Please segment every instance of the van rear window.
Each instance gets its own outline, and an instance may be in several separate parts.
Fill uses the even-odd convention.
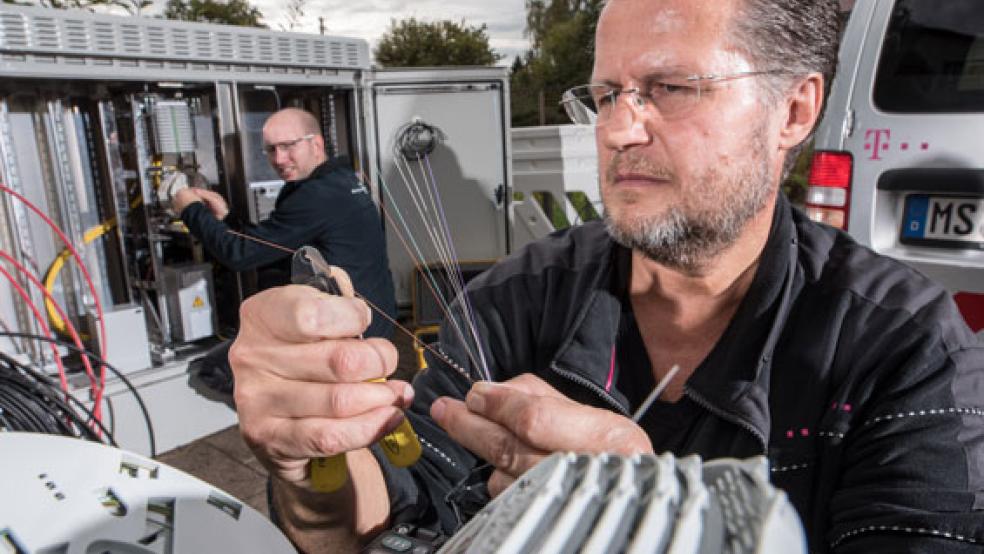
[[[927,113],[984,111],[984,3],[980,0],[897,0],[886,34],[874,89],[874,100],[879,109],[889,112]]]

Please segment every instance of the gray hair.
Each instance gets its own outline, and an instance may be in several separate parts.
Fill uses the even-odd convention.
[[[740,0],[731,34],[731,43],[747,55],[758,70],[781,69],[790,73],[773,79],[763,79],[767,100],[778,101],[798,79],[810,73],[820,73],[824,80],[824,107],[836,72],[840,34],[839,0]],[[784,179],[802,148],[802,144],[788,153],[783,174]]]

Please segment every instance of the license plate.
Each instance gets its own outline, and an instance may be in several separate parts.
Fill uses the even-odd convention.
[[[963,248],[975,248],[984,249],[984,199],[921,195],[910,195],[906,197],[901,233],[901,242]]]

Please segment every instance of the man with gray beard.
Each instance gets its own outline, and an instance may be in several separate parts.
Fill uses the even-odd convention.
[[[671,453],[709,458],[767,456],[775,485],[785,490],[802,518],[812,552],[980,552],[984,536],[984,351],[943,289],[909,268],[861,247],[839,231],[815,223],[790,206],[778,186],[818,119],[836,66],[838,28],[836,0],[609,0],[598,22],[592,82],[566,91],[562,102],[575,122],[595,126],[606,220],[559,232],[514,254],[471,282],[449,316],[463,322],[464,306],[474,309],[480,349],[445,324],[440,336],[440,352],[413,382],[366,383],[394,372],[397,352],[387,340],[355,340],[372,316],[359,300],[326,296],[306,287],[288,287],[254,296],[243,308],[241,332],[232,353],[241,431],[272,475],[272,507],[297,545],[308,551],[359,544],[390,524],[407,522],[447,534],[549,452]],[[410,468],[395,468],[368,446],[408,418],[425,446],[422,458]],[[341,490],[329,493],[312,490],[307,460],[344,453],[352,477]],[[653,407],[630,419],[661,380],[669,383]]]
[[[694,191],[687,206],[668,206],[665,212],[634,218],[612,216],[607,207],[617,202],[613,195],[628,195],[632,192],[613,191],[611,186],[602,186],[603,202],[606,208],[604,220],[607,232],[619,245],[642,252],[650,259],[663,265],[694,273],[705,263],[737,240],[746,223],[764,208],[775,195],[766,164],[763,139],[766,129],[760,127],[749,133],[749,160],[764,162],[760,164],[750,163],[732,176],[722,176],[714,167],[707,167],[696,180],[707,185]],[[660,176],[669,181],[673,181],[673,175],[661,167],[652,168],[644,156],[633,151],[615,155],[606,169],[604,183],[616,183],[620,174],[635,172]],[[728,195],[729,202],[719,202]]]

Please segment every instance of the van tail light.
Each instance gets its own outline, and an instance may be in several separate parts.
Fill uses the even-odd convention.
[[[808,182],[806,209],[808,216],[815,221],[827,224],[839,229],[847,230],[850,202],[851,180],[853,165],[852,155],[847,152],[817,151],[813,155]]]
[[[954,299],[961,313],[971,329],[975,332],[979,332],[984,329],[984,294],[961,292],[954,295]]]

